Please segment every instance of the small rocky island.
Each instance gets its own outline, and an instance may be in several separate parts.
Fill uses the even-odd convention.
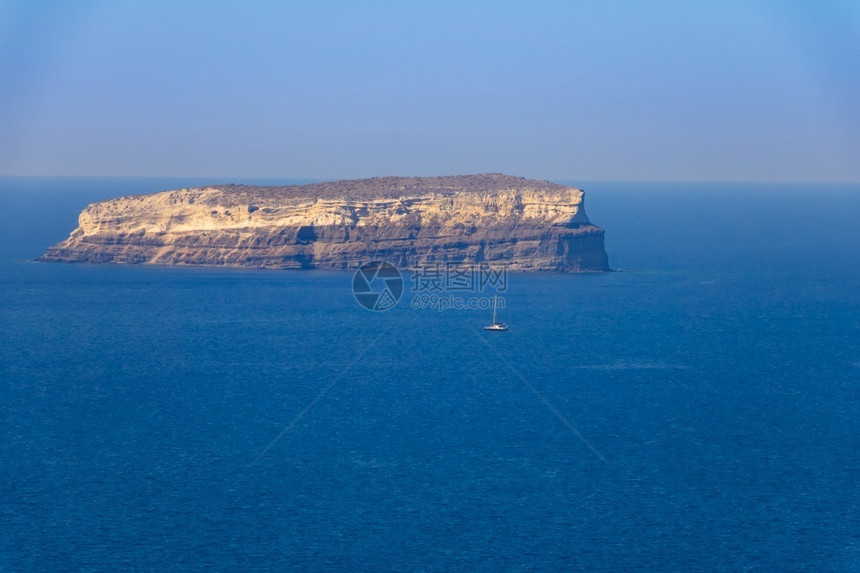
[[[438,263],[475,263],[506,264],[510,270],[527,271],[594,272],[610,270],[604,246],[604,230],[590,223],[584,209],[582,190],[558,184],[498,174],[430,177],[387,177],[280,187],[258,187],[232,184],[166,191],[154,194],[123,197],[91,204],[80,214],[79,225],[66,240],[50,248],[37,260],[53,262],[219,266],[282,269],[350,269],[372,260],[385,260],[403,269]]]

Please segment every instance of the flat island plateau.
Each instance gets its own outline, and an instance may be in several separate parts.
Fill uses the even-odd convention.
[[[387,261],[403,269],[443,263],[506,265],[512,271],[598,272],[610,270],[604,246],[604,230],[590,223],[584,209],[582,190],[560,184],[498,174],[433,177],[385,177],[278,187],[249,186],[233,184],[173,190],[144,195],[122,197],[91,204],[80,213],[78,226],[67,239],[48,249],[38,261],[128,264],[182,265],[282,269],[351,269],[373,260]]]

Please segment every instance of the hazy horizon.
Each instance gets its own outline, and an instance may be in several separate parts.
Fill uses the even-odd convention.
[[[517,173],[488,172],[480,173],[445,173],[426,175],[418,174],[388,173],[358,177],[328,178],[321,179],[303,176],[281,175],[247,175],[243,176],[231,175],[183,174],[143,174],[121,175],[87,174],[0,174],[0,178],[43,179],[127,179],[203,180],[211,179],[211,185],[243,184],[282,180],[288,185],[302,185],[335,181],[393,177],[431,177],[479,175],[495,173],[520,177]],[[855,186],[860,185],[860,181],[799,180],[794,181],[764,180],[741,180],[637,179],[580,179],[568,177],[544,177],[539,180],[562,184],[586,185],[591,184],[654,184],[681,185],[689,184],[702,185],[760,185],[764,186],[781,185],[794,185]]]
[[[851,183],[860,181],[860,45],[860,5],[836,0],[811,5],[799,2],[660,2],[646,6],[617,2],[586,6],[552,2],[527,7],[511,3],[445,3],[417,7],[388,2],[232,5],[88,3],[50,5],[13,2],[0,5],[0,56],[5,88],[0,93],[0,175],[27,176],[344,179],[391,175],[424,176],[495,172],[554,181],[802,182]]]

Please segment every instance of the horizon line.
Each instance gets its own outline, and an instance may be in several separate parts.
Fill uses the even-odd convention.
[[[278,175],[254,175],[232,176],[206,175],[178,175],[174,174],[162,175],[116,175],[94,174],[0,174],[0,178],[39,178],[70,179],[207,179],[220,180],[230,179],[241,182],[242,179],[277,179],[301,181],[309,183],[357,180],[390,177],[421,177],[425,178],[438,177],[450,177],[489,174],[497,172],[480,172],[443,175],[378,175],[359,177],[338,177],[326,178]],[[859,185],[860,180],[787,180],[765,179],[631,179],[555,177],[550,179],[535,179],[536,181],[563,182],[581,181],[591,183],[642,183],[665,184],[692,183],[699,184],[814,184]],[[518,175],[499,173],[499,174],[528,179],[532,178]]]

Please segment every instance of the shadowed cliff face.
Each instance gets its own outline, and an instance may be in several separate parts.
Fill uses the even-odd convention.
[[[421,178],[390,177],[286,187],[255,187],[228,185],[170,191],[155,194],[120,198],[89,205],[79,216],[79,227],[64,241],[48,249],[40,261],[139,264],[233,266],[240,267],[349,269],[374,259],[386,260],[404,269],[432,263],[451,262],[507,264],[510,270],[543,270],[581,272],[610,270],[603,244],[603,230],[590,224],[583,208],[583,191],[549,182],[492,174],[486,175]]]

